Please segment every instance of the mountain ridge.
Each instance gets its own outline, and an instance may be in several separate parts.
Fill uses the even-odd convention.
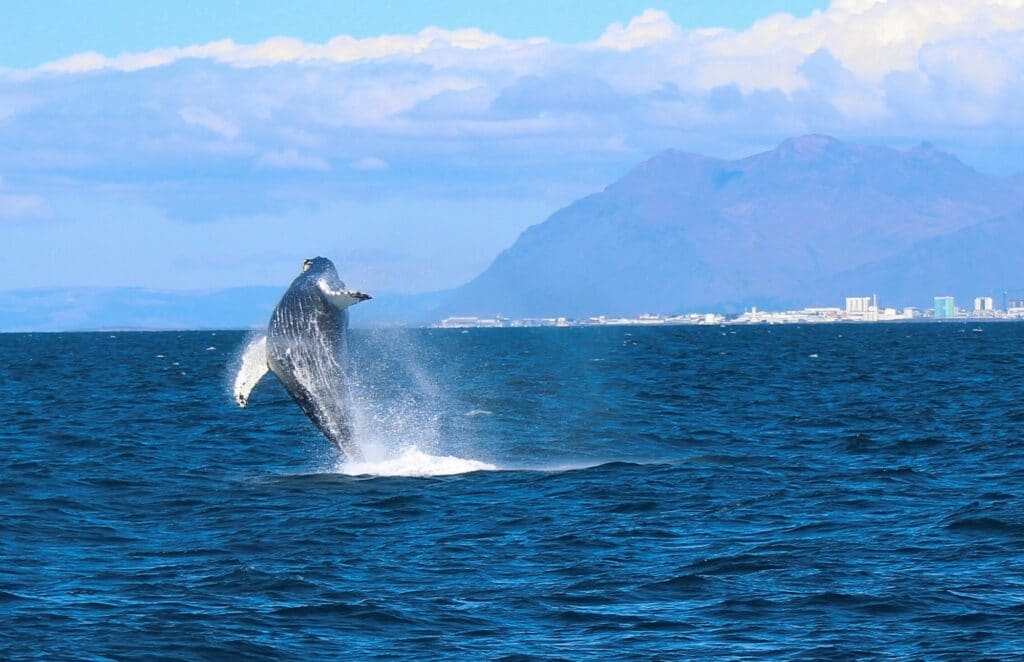
[[[788,139],[772,150],[730,160],[667,149],[640,164],[601,191],[574,202],[526,231],[479,276],[457,290],[437,314],[502,314],[513,316],[624,314],[702,310],[734,311],[750,305],[813,305],[823,284],[872,262],[898,256],[924,240],[946,235],[1020,208],[1024,178],[985,176],[951,155],[925,143],[907,150],[842,142],[829,136],[813,134]],[[834,302],[844,294],[838,290],[830,295]]]

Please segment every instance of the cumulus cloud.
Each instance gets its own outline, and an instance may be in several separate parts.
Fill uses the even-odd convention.
[[[320,44],[280,36],[254,44],[237,44],[230,40],[107,57],[90,51],[40,66],[34,75],[61,73],[68,75],[107,70],[138,72],[189,62],[204,62],[236,68],[261,68],[288,63],[303,71],[297,85],[290,85],[276,105],[285,107],[302,102],[303,87],[335,84],[338,102],[318,115],[323,123],[376,123],[444,94],[486,90],[493,99],[523,80],[557,74],[563,82],[582,75],[630,95],[650,93],[670,83],[681,91],[700,94],[729,85],[746,92],[776,90],[788,96],[810,89],[854,119],[885,116],[889,109],[878,94],[892,74],[913,74],[976,89],[992,98],[1019,80],[1024,7],[1020,0],[934,0],[924,3],[913,0],[835,0],[829,8],[800,19],[784,13],[766,17],[745,30],[679,27],[664,11],[647,10],[624,25],[613,24],[591,44],[563,45],[541,39],[511,40],[476,29],[446,30],[431,27],[413,35],[388,35],[358,39],[344,34]],[[853,85],[825,90],[803,73],[807,60],[824,51],[852,76]],[[237,125],[229,118],[200,106],[182,108],[181,119],[229,138],[237,137]],[[384,76],[369,77],[352,67],[384,67]],[[597,103],[592,111],[610,110]]]
[[[674,23],[666,12],[648,9],[630,21],[624,27],[620,22],[610,25],[596,42],[597,46],[623,51],[627,51],[677,39],[681,36],[682,32],[679,26]]]
[[[107,69],[131,72],[167,65],[183,59],[207,59],[238,66],[264,66],[282,63],[343,62],[378,59],[396,56],[414,56],[433,50],[457,49],[463,51],[475,51],[511,43],[495,35],[476,29],[445,30],[437,28],[428,28],[414,35],[389,35],[360,39],[345,35],[340,35],[322,44],[309,43],[295,38],[273,37],[252,45],[237,44],[229,39],[177,48],[165,48],[139,53],[126,53],[110,58],[94,52],[82,53],[43,64],[39,68],[40,72],[79,73]],[[528,43],[543,43],[543,40],[528,40]]]
[[[43,65],[29,75],[76,74],[108,70],[139,72],[190,62],[203,62],[235,68],[264,68],[286,64],[298,67],[299,79],[281,91],[281,99],[266,104],[294,109],[311,86],[333,85],[339,102],[318,115],[323,123],[373,123],[408,110],[434,97],[473,90],[492,99],[522,80],[557,74],[563,82],[582,75],[630,95],[650,93],[669,83],[681,91],[702,94],[728,85],[747,92],[776,90],[790,96],[802,90],[818,91],[857,118],[885,115],[885,104],[871,90],[882,89],[890,75],[911,73],[972,87],[992,97],[1020,80],[1024,4],[1019,0],[835,0],[828,9],[800,18],[783,13],[765,17],[747,29],[685,28],[674,23],[666,12],[649,9],[625,24],[612,24],[594,42],[567,46],[542,39],[512,40],[476,29],[446,30],[431,27],[415,34],[357,38],[341,35],[320,44],[279,36],[254,44],[237,44],[230,40],[107,57],[90,51]],[[852,76],[853,86],[825,91],[803,73],[806,60],[824,51]],[[200,106],[182,108],[181,119],[229,138],[237,137],[238,128],[231,118]],[[364,75],[380,66],[382,75]]]
[[[613,24],[589,43],[565,44],[543,39],[510,39],[476,29],[449,30],[429,28],[413,34],[355,38],[344,34],[318,44],[280,36],[249,45],[227,40],[113,56],[85,52],[29,70],[0,73],[0,171],[23,173],[25,181],[55,176],[130,188],[133,196],[174,210],[208,193],[203,184],[211,175],[236,187],[230,212],[302,198],[302,192],[276,190],[268,171],[291,170],[293,177],[336,181],[333,195],[351,195],[344,183],[359,179],[352,171],[391,168],[387,180],[404,189],[510,190],[532,180],[569,191],[580,185],[574,172],[619,173],[643,156],[671,146],[733,157],[800,133],[815,132],[912,144],[926,138],[955,151],[981,137],[1009,154],[1024,144],[1024,0],[834,0],[828,9],[802,17],[773,14],[742,30],[676,24],[665,11],[647,10],[626,23]]]

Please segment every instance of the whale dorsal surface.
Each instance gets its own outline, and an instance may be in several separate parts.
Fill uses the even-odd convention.
[[[293,282],[272,313],[266,336],[250,343],[243,356],[241,368],[235,382],[235,400],[244,408],[252,389],[268,369],[275,374],[295,401],[324,435],[351,459],[357,458],[359,453],[352,441],[350,406],[346,383],[348,307],[369,298],[365,293],[347,290],[330,259],[319,257],[305,261],[302,272]]]

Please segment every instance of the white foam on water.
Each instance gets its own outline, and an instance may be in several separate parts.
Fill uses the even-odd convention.
[[[446,476],[486,471],[543,473],[552,474],[586,470],[604,466],[614,462],[606,460],[567,461],[550,464],[533,464],[498,466],[487,462],[448,455],[432,455],[423,451],[417,447],[409,447],[395,456],[354,461],[339,461],[330,473],[359,477],[363,476],[380,477],[423,477]],[[631,461],[627,464],[659,466],[667,462],[654,460],[641,462]]]
[[[432,455],[421,450],[417,447],[409,447],[396,456],[379,459],[369,459],[361,461],[343,461],[336,468],[336,473],[352,476],[367,476],[419,477],[446,476],[481,471],[493,471],[499,469],[495,465],[476,460],[461,458],[449,455]]]

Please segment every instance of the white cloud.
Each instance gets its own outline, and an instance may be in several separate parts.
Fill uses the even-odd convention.
[[[205,108],[197,107],[184,107],[179,112],[179,117],[187,124],[194,126],[201,127],[228,139],[233,139],[238,135],[239,131],[236,126],[219,115]]]
[[[51,207],[45,199],[36,195],[27,195],[0,193],[0,220],[9,221],[36,220],[43,220],[51,218],[53,214]]]
[[[414,34],[359,38],[341,35],[319,44],[280,36],[249,45],[228,40],[112,56],[86,52],[30,70],[0,72],[0,169],[27,174],[118,184],[127,180],[141,198],[157,199],[162,208],[209,208],[232,214],[302,197],[277,194],[264,186],[192,205],[198,172],[244,186],[255,168],[329,173],[338,180],[352,180],[348,170],[390,168],[390,176],[376,180],[406,187],[452,185],[437,173],[468,173],[462,188],[505,185],[531,177],[568,189],[578,185],[573,172],[607,166],[606,172],[620,172],[639,156],[673,146],[731,157],[805,131],[910,143],[926,138],[946,147],[981,135],[1007,153],[1024,141],[1024,0],[835,0],[829,8],[803,17],[773,14],[742,30],[675,25],[667,13],[650,9],[583,44],[562,44],[543,39],[509,39],[479,30],[427,29]],[[19,193],[50,195],[45,183]]]
[[[360,39],[345,35],[340,35],[322,44],[311,43],[288,37],[275,37],[250,45],[240,45],[229,39],[184,47],[166,48],[138,53],[126,53],[110,58],[94,52],[82,53],[43,64],[38,69],[43,72],[76,73],[108,69],[130,72],[167,65],[183,59],[207,59],[238,66],[263,66],[283,63],[334,62],[338,63],[378,59],[396,56],[413,56],[432,50],[456,49],[469,52],[506,45],[512,42],[478,29],[445,30],[431,27],[413,35],[389,35]],[[543,40],[527,40],[526,43],[543,44]]]
[[[381,171],[389,169],[389,163],[378,157],[369,156],[354,161],[349,164],[349,167],[356,170],[369,171]]]
[[[4,177],[0,176],[0,221],[42,220],[51,218],[53,214],[52,209],[48,202],[40,196],[17,193],[5,187],[6,183]]]
[[[230,40],[107,57],[92,51],[41,65],[36,72],[75,74],[106,69],[132,72],[192,60],[249,68],[287,63],[310,67],[311,72],[324,65],[369,62],[405,63],[431,67],[414,76],[383,77],[362,93],[373,95],[363,105],[379,109],[381,117],[405,110],[424,97],[444,91],[508,83],[508,78],[559,70],[591,74],[605,70],[607,78],[630,92],[655,88],[668,80],[682,89],[705,90],[732,83],[745,90],[779,90],[787,94],[808,86],[798,71],[805,57],[825,49],[864,83],[879,86],[890,73],[919,71],[923,52],[946,43],[960,42],[966,50],[1002,36],[1024,41],[1024,1],[1013,0],[834,0],[829,8],[801,19],[784,13],[765,17],[746,30],[685,29],[674,23],[666,12],[648,9],[624,25],[615,22],[592,44],[558,45],[543,39],[511,40],[476,29],[445,30],[431,27],[414,34],[356,38],[342,34],[320,44],[287,37],[274,37],[255,44],[237,44]],[[958,56],[959,75],[987,77],[988,66],[994,67],[1001,82],[1013,77],[1001,72],[1007,68],[1019,76],[1021,65],[997,54],[995,58],[967,52]],[[419,88],[423,94],[398,94],[399,89]],[[365,116],[364,110],[349,110],[343,114]]]
[[[681,36],[682,30],[672,21],[667,13],[663,11],[648,9],[638,16],[634,18],[624,27],[619,23],[615,23],[608,27],[597,41],[596,45],[621,51],[627,51],[677,39]]]
[[[105,69],[112,69],[129,72],[167,65],[183,59],[213,59],[230,58],[239,48],[232,40],[228,39],[197,45],[157,49],[138,53],[126,53],[111,58],[94,52],[87,52],[43,64],[37,69],[42,72],[55,73],[83,73]]]
[[[329,163],[323,158],[299,154],[295,149],[286,149],[285,150],[269,151],[264,153],[258,158],[256,163],[258,167],[269,168],[297,170],[326,171],[330,169]]]

